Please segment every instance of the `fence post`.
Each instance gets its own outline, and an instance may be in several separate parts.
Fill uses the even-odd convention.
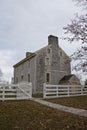
[[[5,86],[3,86],[3,90],[2,95],[3,93],[2,97],[2,101],[6,100],[5,99]]]
[[[20,96],[19,97],[20,93],[19,95],[20,92],[19,87],[19,82],[17,85],[16,91],[17,89],[16,98],[17,100]]]
[[[29,86],[29,93],[31,99],[32,97],[32,83],[30,83]]]
[[[46,83],[43,83],[43,98],[46,98]]]
[[[57,92],[56,93],[58,98],[58,87],[60,86],[56,86],[56,90]]]
[[[83,88],[81,84],[81,95],[83,95]]]
[[[70,95],[69,86],[68,84],[68,97]]]

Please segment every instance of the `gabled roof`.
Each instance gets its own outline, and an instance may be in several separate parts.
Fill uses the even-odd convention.
[[[74,76],[72,73],[71,75],[67,75],[63,77],[60,81],[60,82],[64,81],[68,81],[72,76]]]
[[[55,42],[59,42],[56,40],[58,40],[56,36],[54,36],[50,35],[48,39],[48,41],[49,39],[51,43],[44,47],[40,49],[33,53],[29,53],[29,56],[28,56],[22,60],[18,62],[18,63],[13,66],[14,67],[16,67],[20,65],[28,60],[29,60],[35,56],[41,51],[52,44],[55,44],[53,43]],[[58,48],[63,51],[63,52],[67,57],[67,58],[71,59],[69,57],[61,47]],[[54,40],[54,42],[52,41]],[[56,38],[56,39],[55,40],[55,38]],[[57,43],[57,44],[58,44],[59,43]]]
[[[38,54],[36,53],[47,47],[48,45],[38,50],[33,53],[32,53],[28,56],[22,60],[18,62],[18,63],[13,66],[14,68],[27,61],[28,60],[29,60]]]
[[[19,62],[13,66],[14,68],[27,61],[28,60],[29,60],[35,56],[37,55],[34,53],[31,54]]]

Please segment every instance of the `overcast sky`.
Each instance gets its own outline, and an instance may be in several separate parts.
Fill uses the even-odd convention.
[[[13,65],[25,57],[26,50],[27,51],[31,51],[33,52],[47,45],[48,43],[48,35],[50,35],[51,34],[59,37],[59,43],[60,45],[65,51],[67,53],[70,55],[73,52],[77,45],[74,44],[74,47],[70,45],[65,41],[63,41],[60,39],[64,34],[63,27],[70,23],[71,18],[73,18],[75,13],[78,11],[78,8],[76,7],[74,2],[71,1],[73,0],[0,0],[0,67],[3,73],[3,79],[11,81],[10,80],[13,75]]]

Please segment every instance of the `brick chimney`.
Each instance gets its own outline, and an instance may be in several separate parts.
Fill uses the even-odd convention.
[[[26,57],[30,56],[32,53],[30,52],[26,52]]]
[[[55,44],[58,46],[58,37],[51,35],[49,35],[48,38],[48,45]]]

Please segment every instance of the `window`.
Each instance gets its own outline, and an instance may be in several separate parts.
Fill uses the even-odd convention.
[[[30,68],[30,60],[28,63],[28,67]]]
[[[18,83],[18,77],[16,77],[16,83]]]
[[[28,82],[30,82],[30,74],[28,74]]]
[[[21,67],[22,71],[24,68],[24,64],[22,64]]]
[[[47,50],[48,54],[50,54],[50,49]]]
[[[61,57],[63,55],[62,51],[60,51],[59,54]]]
[[[49,58],[46,58],[45,61],[45,65],[50,65],[50,61]]]
[[[46,73],[46,82],[49,83],[50,81],[50,73]]]
[[[22,74],[21,79],[22,82],[24,80],[24,76]]]

